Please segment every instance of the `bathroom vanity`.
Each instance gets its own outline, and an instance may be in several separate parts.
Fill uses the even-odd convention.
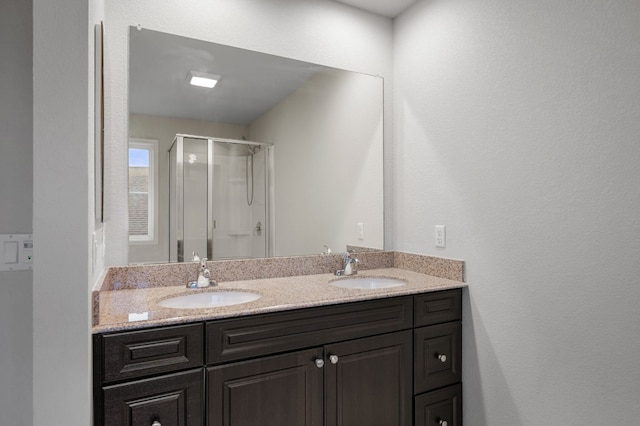
[[[236,426],[247,425],[461,425],[461,292],[461,288],[259,314],[124,331],[94,334],[94,405],[96,426],[143,425],[155,426],[178,425]]]

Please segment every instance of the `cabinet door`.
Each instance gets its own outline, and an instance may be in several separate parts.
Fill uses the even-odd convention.
[[[326,406],[327,426],[410,426],[412,422],[412,334],[410,330],[344,342],[326,346]]]
[[[104,423],[97,419],[96,423],[108,426],[201,426],[203,422],[203,394],[203,370],[199,369],[180,373],[113,386],[105,387],[103,391],[104,403]]]
[[[415,397],[415,426],[462,426],[462,386],[459,384],[417,396]]]
[[[415,329],[415,393],[417,394],[449,385],[461,381],[462,358],[461,354],[462,338],[462,326],[460,322],[454,322]]]
[[[324,421],[323,410],[323,401],[324,385],[323,381],[324,369],[323,353],[321,348],[312,349],[207,368],[208,426],[322,426]]]

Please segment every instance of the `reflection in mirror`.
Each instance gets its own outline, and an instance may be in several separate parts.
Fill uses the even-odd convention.
[[[129,56],[129,140],[157,140],[156,167],[148,171],[156,185],[149,188],[155,207],[148,215],[155,229],[148,238],[129,238],[129,263],[145,263],[190,260],[196,250],[200,257],[216,259],[320,254],[327,245],[334,252],[343,252],[347,246],[383,249],[383,83],[381,78],[149,30],[131,27]],[[191,86],[188,76],[197,72],[220,76],[214,88]],[[180,209],[175,204],[177,174],[181,174],[183,191],[200,189],[199,193],[186,196]],[[189,153],[208,160],[197,167],[188,163]],[[264,215],[246,210],[247,204],[251,208],[264,203]],[[175,223],[181,213],[184,220],[181,239]],[[200,240],[187,248],[187,232]],[[175,141],[181,138],[183,144],[181,154]],[[136,231],[130,213],[130,234]],[[265,147],[252,153],[246,147]],[[182,169],[177,166],[179,155],[183,156]]]
[[[169,238],[170,262],[195,261],[202,257],[213,260],[268,257],[273,253],[269,220],[272,214],[269,209],[273,207],[272,193],[268,188],[273,174],[273,153],[270,145],[237,140],[208,138],[188,135],[177,135],[170,149],[169,206]]]

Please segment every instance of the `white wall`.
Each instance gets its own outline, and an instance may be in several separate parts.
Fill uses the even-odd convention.
[[[465,424],[476,426],[637,424],[640,417],[640,371],[638,357],[640,350],[640,288],[638,284],[640,249],[640,42],[640,3],[633,1],[606,2],[497,0],[490,2],[463,0],[421,1],[395,21],[394,49],[396,142],[395,185],[395,249],[464,259],[469,288],[464,301],[464,350],[463,367]],[[433,246],[434,224],[447,224],[447,249],[437,251]]]
[[[106,183],[108,187],[109,221],[106,228],[107,254],[107,265],[127,264],[126,186],[127,94],[128,75],[127,60],[129,26],[140,24],[142,27],[229,45],[360,72],[388,77],[385,87],[386,111],[390,112],[391,98],[391,83],[392,24],[389,19],[366,13],[332,1],[304,0],[292,2],[288,0],[223,0],[212,2],[205,0],[191,0],[187,3],[177,0],[112,0],[106,2],[107,40],[106,113],[106,128],[108,151],[105,156],[108,173]],[[385,122],[385,136],[390,142],[392,127],[389,113]]]
[[[382,249],[383,241],[383,153],[382,80],[368,75],[329,70],[313,77],[304,85],[250,125],[250,139],[275,144],[275,256],[320,253],[326,244],[337,252],[346,250],[347,245],[361,246]],[[365,228],[364,239],[358,240],[356,223],[363,223]]]
[[[102,228],[94,223],[93,174],[94,113],[93,102],[93,63],[94,25],[103,14],[103,1],[67,0],[33,0],[33,220],[34,242],[33,343],[33,425],[91,425],[91,411],[90,288],[93,283],[91,233]]]
[[[168,151],[177,133],[235,139],[240,139],[247,136],[247,128],[244,126],[185,119],[131,114],[129,121],[129,133],[131,137],[157,140],[159,145],[158,160],[159,197],[157,201],[158,211],[157,217],[158,223],[158,238],[156,244],[142,243],[129,244],[129,251],[128,262],[134,263],[139,262],[164,262],[168,261],[169,241],[169,226],[168,193],[167,189],[169,184]]]
[[[0,3],[0,92],[0,185],[0,234],[32,233],[33,191],[32,166],[33,144],[32,81],[31,77],[32,63],[32,2],[23,0],[8,0]],[[32,305],[33,275],[31,271],[0,272],[0,425],[30,425],[32,421]]]

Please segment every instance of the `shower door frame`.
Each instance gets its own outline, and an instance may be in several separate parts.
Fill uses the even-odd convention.
[[[207,140],[207,240],[206,244],[207,250],[206,256],[208,259],[212,258],[213,248],[212,233],[213,229],[211,224],[210,216],[212,211],[213,195],[212,185],[213,175],[212,171],[213,147],[213,142],[210,138],[199,136],[183,134],[176,134],[175,138],[168,151],[169,170],[171,167],[171,149],[176,149],[175,181],[171,182],[171,175],[169,181],[169,195],[173,190],[175,193],[175,209],[169,208],[169,243],[170,247],[169,254],[169,261],[171,261],[171,246],[174,242],[171,236],[172,231],[176,234],[175,242],[176,246],[176,262],[181,263],[185,261],[184,256],[184,138],[203,140]],[[171,214],[175,212],[176,218],[175,227],[171,227]],[[171,203],[171,194],[169,197],[169,203]]]
[[[207,141],[207,225],[206,258],[213,261],[213,235],[215,227],[215,221],[213,217],[214,159],[214,142],[262,146],[270,150],[273,146],[272,144],[250,141],[185,134],[176,134],[175,139],[168,150],[169,154],[176,145],[176,178],[174,183],[169,179],[169,190],[175,182],[176,224],[174,231],[176,235],[176,261],[180,263],[185,261],[184,254],[184,138]],[[270,170],[273,166],[272,151],[268,151],[265,178],[265,213],[267,228],[265,232],[265,257],[271,257],[273,252],[273,234],[270,228],[273,222],[273,203],[269,195],[272,191],[273,184]],[[169,212],[169,247],[173,242],[171,236],[171,218],[172,210],[170,205]],[[171,261],[171,248],[169,248],[169,261]],[[171,163],[170,153],[167,160]]]

